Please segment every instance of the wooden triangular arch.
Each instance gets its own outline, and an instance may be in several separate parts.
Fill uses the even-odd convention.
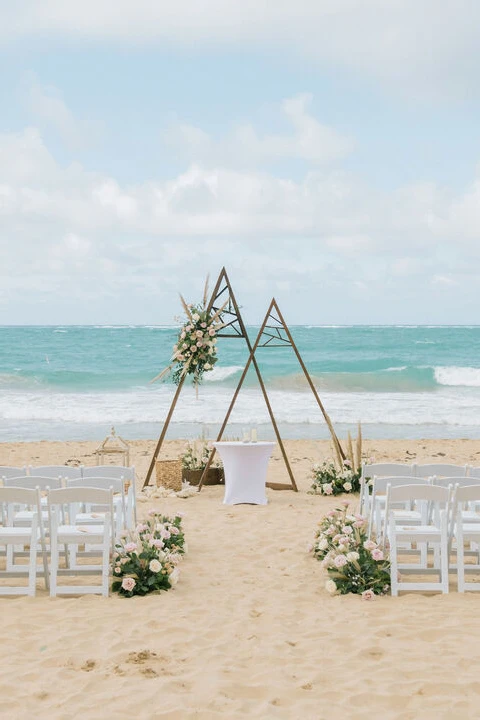
[[[292,347],[314,396],[328,426],[334,443],[340,456],[345,460],[346,456],[336,433],[319,397],[316,389],[274,297],[271,302],[254,344],[240,379],[216,441],[220,441],[251,363],[253,363],[263,392],[275,432],[291,481],[291,485],[280,483],[267,483],[268,487],[275,489],[289,489],[298,490],[269,401],[260,371],[255,356],[259,347]],[[199,490],[201,489],[208,470],[211,464],[215,451],[213,449],[199,484]]]
[[[227,302],[226,306],[222,311],[224,327],[217,332],[217,337],[244,338],[249,352],[249,358],[240,382],[232,400],[230,407],[219,434],[218,439],[222,437],[225,428],[239,392],[240,388],[249,366],[253,363],[277,438],[292,484],[293,488],[297,490],[292,471],[280,436],[262,377],[242,317],[225,268],[223,266],[207,307],[208,312],[219,310]],[[178,385],[154,452],[144,481],[143,488],[149,485],[157,460],[186,377],[184,374]],[[206,468],[210,467],[214,452],[213,450]],[[206,470],[205,469],[199,488],[203,485]],[[290,489],[291,485],[287,485],[286,487]]]

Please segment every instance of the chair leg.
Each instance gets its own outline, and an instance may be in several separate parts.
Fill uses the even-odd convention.
[[[390,531],[390,568],[391,590],[391,596],[398,596],[398,568],[397,545],[395,534],[395,524],[392,518],[389,525]]]
[[[109,586],[110,564],[110,539],[108,536],[108,525],[106,522],[105,527],[105,533],[103,546],[102,565],[102,595],[108,598],[109,592]]]
[[[36,517],[33,518],[31,529],[30,554],[29,555],[29,577],[28,594],[31,596],[35,596],[36,588],[37,556],[37,524]]]
[[[464,553],[464,547],[463,534],[461,528],[459,527],[460,523],[457,523],[457,532],[456,536],[457,544],[457,589],[459,593],[465,593],[465,576]]]
[[[56,535],[53,532],[50,539],[51,550],[50,571],[50,596],[55,597],[57,593],[57,583],[58,563],[59,559],[58,552],[58,547]]]

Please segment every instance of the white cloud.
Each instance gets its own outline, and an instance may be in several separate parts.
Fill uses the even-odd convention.
[[[281,108],[282,114],[294,130],[289,134],[269,134],[259,135],[252,125],[245,125],[237,127],[223,139],[216,141],[201,129],[184,123],[172,125],[163,135],[165,142],[190,159],[207,165],[240,166],[254,166],[286,159],[300,159],[315,165],[326,165],[343,158],[354,148],[353,140],[340,134],[335,129],[321,123],[308,112],[312,99],[311,94],[303,94],[283,100]]]
[[[313,295],[303,296],[307,291],[354,303],[359,292],[375,313],[388,306],[381,293],[421,292],[421,288],[447,286],[460,293],[467,276],[470,288],[480,257],[480,216],[474,209],[480,181],[476,179],[460,194],[433,184],[407,187],[390,192],[371,189],[357,177],[336,169],[318,169],[293,182],[261,171],[191,165],[186,171],[165,181],[153,181],[125,186],[113,177],[88,172],[77,164],[62,167],[53,157],[38,130],[29,127],[20,133],[0,135],[0,270],[2,285],[0,321],[12,321],[12,308],[21,307],[26,297],[52,297],[50,311],[61,312],[62,298],[75,299],[80,316],[87,297],[92,303],[97,286],[100,298],[95,310],[102,310],[101,298],[121,297],[118,312],[131,313],[130,321],[146,319],[140,312],[144,306],[151,309],[150,321],[167,321],[173,314],[160,298],[167,294],[174,299],[179,288],[194,298],[199,294],[205,273],[226,264],[245,279],[239,287],[246,301],[263,307],[275,287],[280,295],[292,295],[305,306],[311,305]]]
[[[132,46],[148,43],[179,48],[253,50],[275,49],[308,57],[310,62],[339,67],[380,80],[392,93],[403,92],[422,99],[425,94],[463,97],[478,93],[477,79],[479,66],[478,29],[480,21],[480,5],[474,0],[388,0],[284,0],[280,4],[267,0],[205,0],[201,3],[179,0],[174,3],[164,0],[88,0],[67,3],[63,0],[18,0],[14,3],[3,3],[0,12],[0,40],[8,44],[21,37],[41,37],[61,41],[109,42]]]

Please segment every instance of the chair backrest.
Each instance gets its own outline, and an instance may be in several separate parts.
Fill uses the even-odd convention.
[[[45,490],[48,488],[53,489],[62,487],[63,483],[61,478],[37,476],[22,476],[24,477],[9,478],[4,480],[4,487],[30,488],[34,490],[37,486],[41,490]]]
[[[80,486],[50,490],[48,494],[48,507],[50,523],[50,529],[53,533],[53,527],[57,525],[59,512],[63,516],[66,506],[68,510],[69,523],[74,524],[76,515],[80,511],[83,506],[93,506],[101,508],[105,510],[105,521],[111,527],[110,532],[113,539],[114,535],[113,488],[100,488]]]
[[[38,487],[34,488],[14,487],[0,487],[0,505],[4,511],[3,515],[6,519],[7,525],[12,525],[15,512],[19,506],[26,507],[30,507],[36,511],[39,517],[40,528],[43,528],[41,515],[40,494]]]
[[[27,471],[26,466],[21,467],[5,466],[0,466],[0,479],[15,477],[21,477],[26,475]]]
[[[480,501],[480,484],[477,483],[476,485],[460,486],[457,485],[455,489],[454,501],[457,507],[460,503],[473,502]]]
[[[38,476],[58,478],[81,478],[81,467],[74,467],[62,465],[50,465],[48,466],[28,466],[28,474]]]
[[[93,477],[107,477],[133,481],[135,478],[135,468],[131,466],[126,467],[122,466],[100,465],[102,466],[86,467],[82,467],[82,477],[86,478]]]
[[[441,517],[441,511],[445,511],[446,522],[448,525],[452,497],[454,493],[454,486],[443,487],[427,483],[422,485],[417,484],[397,486],[388,485],[387,489],[385,515],[385,522],[388,523],[391,508],[394,504],[402,502],[407,502],[415,503],[416,508],[421,512],[422,524],[428,524],[431,518],[438,524]]]
[[[72,479],[67,479],[66,484],[66,488],[74,488],[78,487],[89,488],[109,489],[111,487],[113,488],[113,492],[120,492],[124,496],[124,482],[121,478],[97,476],[91,477]]]
[[[468,474],[471,477],[479,479],[480,477],[480,467],[469,467]],[[0,469],[0,477],[1,475],[1,467]]]
[[[463,477],[467,476],[469,468],[467,464],[463,466],[451,464],[440,463],[438,464],[417,464],[416,469],[416,475],[419,477],[443,476],[448,477]]]
[[[447,487],[451,484],[454,488],[457,484],[459,487],[474,486],[479,484],[479,478],[471,477],[460,477],[456,476],[446,477],[440,477],[434,476],[430,478],[431,484]]]
[[[376,463],[370,464],[362,463],[362,477],[369,478],[387,476],[393,476],[397,477],[402,476],[407,476],[411,477],[415,476],[415,464],[393,463]]]
[[[113,488],[99,488],[84,486],[78,486],[74,487],[69,487],[50,490],[48,494],[48,499],[49,505],[62,505],[76,503],[113,506]]]
[[[389,484],[393,487],[408,485],[422,485],[430,483],[427,478],[419,478],[415,476],[406,476],[378,477],[374,476],[372,486],[373,487],[372,496],[385,493]]]

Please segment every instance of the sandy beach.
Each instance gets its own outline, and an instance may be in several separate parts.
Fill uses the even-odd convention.
[[[165,594],[129,599],[90,596],[50,599],[39,581],[36,598],[1,598],[1,717],[19,720],[29,718],[140,719],[169,718],[177,720],[254,717],[269,720],[318,720],[330,718],[480,718],[478,667],[480,646],[475,637],[478,624],[478,597],[471,593],[457,595],[453,576],[449,595],[404,594],[398,598],[384,597],[366,603],[356,596],[330,597],[324,589],[325,572],[306,550],[318,521],[338,500],[308,494],[311,464],[331,455],[329,441],[287,441],[286,445],[300,492],[267,490],[268,506],[222,506],[223,487],[206,487],[196,496],[139,502],[140,518],[154,505],[168,513],[182,509],[189,551],[181,566],[181,578],[175,589]],[[364,454],[379,460],[480,464],[480,443],[473,440],[374,441],[364,442]],[[95,442],[36,442],[0,444],[0,465],[62,463],[95,464]],[[131,441],[131,452],[140,491],[155,441]],[[269,481],[286,481],[286,472],[277,448],[269,468]],[[184,443],[174,440],[165,444],[162,457],[175,457]]]

